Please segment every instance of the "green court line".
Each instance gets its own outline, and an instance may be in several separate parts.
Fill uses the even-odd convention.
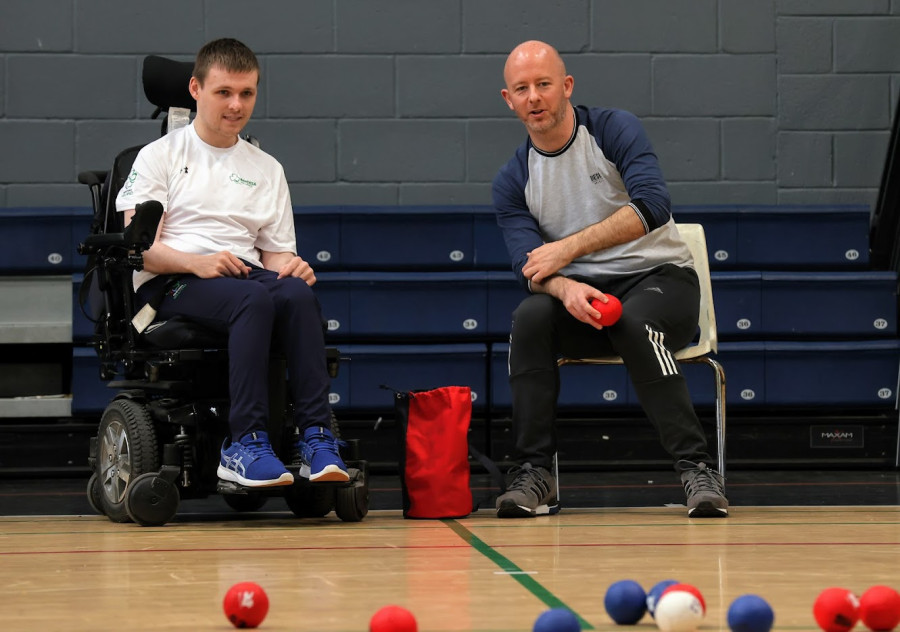
[[[569,606],[568,606],[510,560],[491,547],[454,519],[441,520],[466,542],[476,550],[494,563],[550,608],[564,608],[570,610],[577,618],[582,630],[591,630],[596,629]]]

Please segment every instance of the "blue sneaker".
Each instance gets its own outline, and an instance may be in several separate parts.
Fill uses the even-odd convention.
[[[340,442],[335,438],[331,431],[324,427],[314,426],[305,430],[303,437],[298,443],[298,447],[302,461],[300,475],[307,478],[312,482],[344,482],[349,480],[348,468],[341,458],[338,450]]]
[[[232,442],[226,438],[222,448],[217,474],[220,479],[237,483],[249,487],[267,487],[294,484],[293,476],[276,456],[269,441],[267,433],[262,430],[246,434],[239,442]]]

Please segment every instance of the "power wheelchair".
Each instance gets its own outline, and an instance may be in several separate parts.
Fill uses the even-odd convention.
[[[368,512],[368,464],[359,458],[358,441],[340,441],[342,457],[350,470],[349,483],[311,483],[300,475],[300,456],[295,446],[300,431],[293,425],[285,359],[274,352],[269,360],[269,435],[274,450],[293,474],[296,482],[288,487],[248,488],[218,479],[216,472],[220,448],[228,430],[228,364],[226,335],[181,318],[153,322],[140,334],[131,323],[135,313],[132,273],[142,268],[142,253],[152,245],[163,208],[158,202],[139,203],[133,220],[126,229],[114,203],[118,192],[124,184],[141,145],[120,151],[110,171],[82,171],[77,180],[90,188],[93,210],[91,230],[78,249],[88,260],[79,301],[87,317],[94,322],[93,344],[100,359],[100,378],[117,391],[101,416],[97,436],[91,439],[89,461],[92,472],[86,490],[91,507],[114,522],[133,521],[143,526],[162,526],[175,516],[181,499],[202,498],[217,492],[236,511],[259,510],[271,495],[283,496],[292,512],[299,517],[323,517],[333,510],[342,521],[361,521]],[[186,123],[195,107],[187,88],[193,64],[151,55],[144,60],[142,78],[146,97],[156,108],[152,119],[165,112],[161,130],[164,135],[175,122]],[[327,349],[329,374],[336,377],[340,358],[337,349]],[[332,414],[332,431],[340,439],[338,423]]]

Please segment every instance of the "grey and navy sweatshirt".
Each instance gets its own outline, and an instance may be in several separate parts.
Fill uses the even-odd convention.
[[[692,267],[690,251],[679,235],[672,219],[669,194],[656,156],[640,122],[634,114],[621,110],[576,106],[576,131],[565,146],[553,153],[542,152],[527,139],[495,177],[492,187],[493,204],[517,277],[527,287],[522,271],[528,252],[546,243],[562,239],[606,218],[625,205],[630,205],[643,222],[646,234],[638,239],[580,257],[561,270],[560,274],[596,278],[641,273],[667,263]]]

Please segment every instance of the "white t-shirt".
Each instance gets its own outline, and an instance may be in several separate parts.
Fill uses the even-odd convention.
[[[165,211],[160,242],[176,250],[193,254],[212,254],[226,250],[249,263],[261,266],[260,251],[296,253],[296,238],[289,192],[283,169],[278,160],[243,139],[230,148],[217,148],[202,141],[191,124],[150,143],[139,152],[127,181],[118,194],[116,205],[119,212],[134,209],[138,203],[150,200],[160,201]],[[145,271],[135,273],[135,289],[155,275]]]

